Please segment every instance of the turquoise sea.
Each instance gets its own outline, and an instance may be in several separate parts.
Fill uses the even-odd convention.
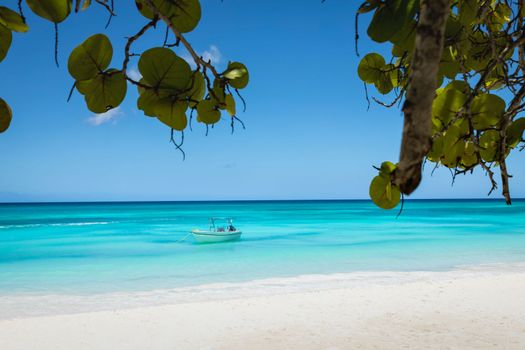
[[[0,295],[65,293],[74,294],[167,289],[221,282],[240,282],[266,278],[358,271],[431,271],[452,269],[466,265],[519,262],[525,261],[525,200],[516,200],[510,208],[501,200],[415,200],[405,202],[404,212],[396,219],[397,211],[378,210],[370,201],[276,201],[100,203],[22,204],[0,204]],[[209,216],[231,216],[244,233],[241,241],[216,244],[196,244],[187,234],[192,228],[206,228]]]

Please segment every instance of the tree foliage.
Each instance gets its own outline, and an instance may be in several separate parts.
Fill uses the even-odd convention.
[[[510,205],[509,178],[506,162],[508,155],[517,150],[523,150],[525,118],[519,116],[525,109],[523,98],[525,94],[525,33],[524,22],[525,8],[522,1],[490,0],[461,0],[448,2],[449,12],[444,23],[442,51],[437,70],[437,83],[429,116],[430,147],[424,152],[425,162],[451,169],[454,177],[460,174],[471,173],[479,167],[487,174],[490,181],[490,194],[498,185],[494,173],[495,168],[499,168],[503,195]],[[406,119],[407,92],[413,83],[414,55],[417,45],[416,34],[424,35],[428,27],[421,23],[421,9],[426,1],[406,0],[367,0],[360,7],[357,15],[370,13],[372,18],[367,29],[368,36],[375,42],[389,44],[391,55],[387,59],[378,53],[369,53],[362,57],[358,67],[358,75],[365,84],[373,85],[378,93],[394,99],[387,103],[373,96],[374,101],[387,107],[402,106]],[[393,208],[400,200],[399,191],[409,195],[412,190],[403,190],[403,184],[396,180],[396,166],[386,161],[387,168],[382,166],[377,177],[371,183],[370,194],[373,201],[382,208]]]
[[[206,61],[196,53],[183,34],[194,30],[201,19],[201,8],[199,0],[137,0],[133,6],[145,18],[145,22],[136,34],[130,36],[124,48],[124,60],[116,67],[113,62],[113,46],[109,38],[103,34],[95,34],[87,38],[72,51],[68,60],[68,71],[75,82],[73,87],[84,97],[87,108],[94,113],[104,113],[120,105],[126,96],[129,83],[136,86],[138,90],[137,108],[144,112],[145,116],[156,118],[171,129],[171,140],[180,149],[181,144],[174,142],[173,131],[183,132],[188,127],[188,114],[197,113],[197,121],[211,126],[221,120],[222,110],[226,111],[232,125],[237,120],[234,93],[242,99],[238,90],[246,87],[249,80],[249,74],[245,65],[238,62],[230,62],[225,72],[218,72],[210,61]],[[89,8],[92,4],[92,0],[26,0],[26,5],[37,15],[57,25],[65,20],[73,13],[79,13]],[[18,12],[6,7],[0,7],[0,62],[4,59],[8,53],[12,40],[12,32],[27,32],[29,28],[23,15],[23,5],[21,0],[18,3]],[[161,22],[166,26],[166,38],[161,46],[148,49],[141,53],[132,52],[132,45],[148,31],[157,29]],[[0,133],[8,129],[13,115],[7,102],[0,98]],[[142,77],[138,82],[128,75],[129,61],[138,55],[138,68]],[[183,59],[175,53],[172,47],[183,45],[196,65],[194,69]],[[109,15],[109,19],[115,15],[112,0],[95,0]],[[177,41],[173,44],[167,44],[170,31]]]
[[[361,15],[371,16],[367,31],[371,40],[389,45],[391,54],[386,59],[380,53],[369,53],[361,58],[357,71],[364,84],[373,85],[378,94],[393,98],[388,103],[374,96],[373,101],[388,107],[401,106],[405,117],[400,163],[383,162],[370,186],[370,196],[377,205],[387,209],[394,208],[405,194],[409,194],[419,185],[423,161],[451,169],[454,177],[480,168],[488,175],[491,185],[489,195],[498,185],[493,171],[499,167],[503,195],[510,205],[509,176],[506,164],[507,156],[517,150],[523,150],[525,118],[519,116],[525,110],[525,52],[524,0],[366,0],[359,8],[356,19]],[[201,18],[200,0],[136,0],[133,6],[144,18],[144,23],[134,35],[130,35],[124,48],[124,60],[117,66],[113,61],[113,45],[105,34],[95,34],[85,39],[70,53],[67,69],[75,82],[73,87],[84,97],[87,108],[95,113],[102,113],[118,106],[124,100],[130,83],[138,89],[137,106],[146,116],[156,118],[171,129],[171,141],[180,149],[173,137],[175,131],[185,132],[195,111],[197,121],[208,126],[219,122],[224,111],[233,124],[236,118],[236,99],[243,100],[238,90],[247,87],[249,74],[245,64],[231,61],[222,73],[196,53],[183,34],[195,29]],[[37,15],[57,25],[73,14],[77,14],[97,4],[109,13],[108,26],[114,14],[113,0],[25,0],[27,7]],[[23,2],[19,0],[17,10],[0,7],[0,62],[7,56],[13,38],[13,32],[23,33],[29,30],[23,12]],[[158,28],[162,22],[166,27],[166,38],[163,44],[140,53],[132,51],[132,45],[147,32]],[[6,131],[11,123],[12,112],[7,102],[0,98],[0,133]],[[129,62],[137,56],[141,78],[137,81],[128,75]],[[171,48],[183,45],[196,65],[194,69]],[[175,44],[168,44],[169,32],[175,37]]]

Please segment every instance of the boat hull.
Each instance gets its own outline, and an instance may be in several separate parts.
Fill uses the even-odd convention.
[[[192,233],[195,240],[200,243],[210,243],[225,242],[230,241],[237,240],[241,237],[242,233],[241,231],[227,232],[229,231],[223,232],[206,231],[196,230],[191,230]]]

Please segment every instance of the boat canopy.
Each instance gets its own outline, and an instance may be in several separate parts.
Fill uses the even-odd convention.
[[[216,225],[220,223],[220,222],[224,222],[225,225],[233,225],[233,218],[229,217],[210,217],[209,220],[210,230],[212,230],[216,229]]]

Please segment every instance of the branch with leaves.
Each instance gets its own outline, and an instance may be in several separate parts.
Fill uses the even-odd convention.
[[[147,116],[156,118],[171,129],[170,140],[180,151],[184,139],[183,132],[188,125],[187,114],[188,110],[197,111],[197,121],[206,125],[206,130],[221,120],[222,111],[227,111],[233,127],[234,121],[240,121],[236,115],[236,102],[231,90],[235,91],[244,105],[244,101],[238,90],[246,87],[249,80],[249,74],[245,65],[238,62],[230,62],[226,70],[220,73],[211,61],[206,61],[198,55],[184,35],[197,27],[201,17],[201,8],[199,0],[137,0],[133,6],[143,16],[148,20],[135,34],[127,38],[121,68],[109,68],[113,54],[113,46],[109,38],[103,34],[94,34],[84,41],[71,52],[68,61],[68,71],[75,81],[74,87],[84,98],[89,110],[98,114],[106,112],[120,105],[127,94],[128,82],[136,86],[139,93],[137,106]],[[132,45],[150,30],[156,30],[159,22],[165,24],[192,57],[196,67],[192,69],[189,64],[167,45],[151,48],[139,54],[131,51]],[[92,5],[90,0],[61,0],[26,0],[27,5],[33,12],[57,25],[69,17],[73,8],[75,13],[85,10]],[[0,7],[0,61],[4,59],[11,44],[12,31],[25,32],[29,29],[22,14],[22,2],[19,1],[19,13],[4,7]],[[12,111],[5,101],[0,98],[0,133],[8,129],[12,118]],[[95,0],[109,15],[108,24],[115,15],[114,1],[104,0]],[[138,57],[137,65],[142,78],[137,81],[128,75],[128,67],[134,57]],[[181,143],[174,142],[174,131],[182,132]]]
[[[387,64],[381,54],[371,53],[364,56],[358,67],[359,76],[367,84],[373,84],[381,95],[387,95],[394,91],[397,97],[404,96],[403,110],[405,122],[399,163],[385,162],[370,187],[371,198],[380,207],[393,208],[400,202],[401,194],[410,194],[418,187],[421,178],[422,164],[425,160],[451,169],[454,176],[473,172],[478,167],[488,175],[490,182],[490,193],[498,187],[494,174],[494,168],[499,168],[502,194],[507,203],[511,203],[507,157],[522,144],[525,127],[525,118],[519,116],[523,111],[525,92],[525,61],[524,57],[525,33],[523,22],[525,15],[523,1],[491,0],[434,1],[426,0],[367,0],[359,8],[358,15],[374,12],[367,32],[369,37],[377,43],[390,43],[393,63]],[[511,94],[510,102],[504,99]]]

